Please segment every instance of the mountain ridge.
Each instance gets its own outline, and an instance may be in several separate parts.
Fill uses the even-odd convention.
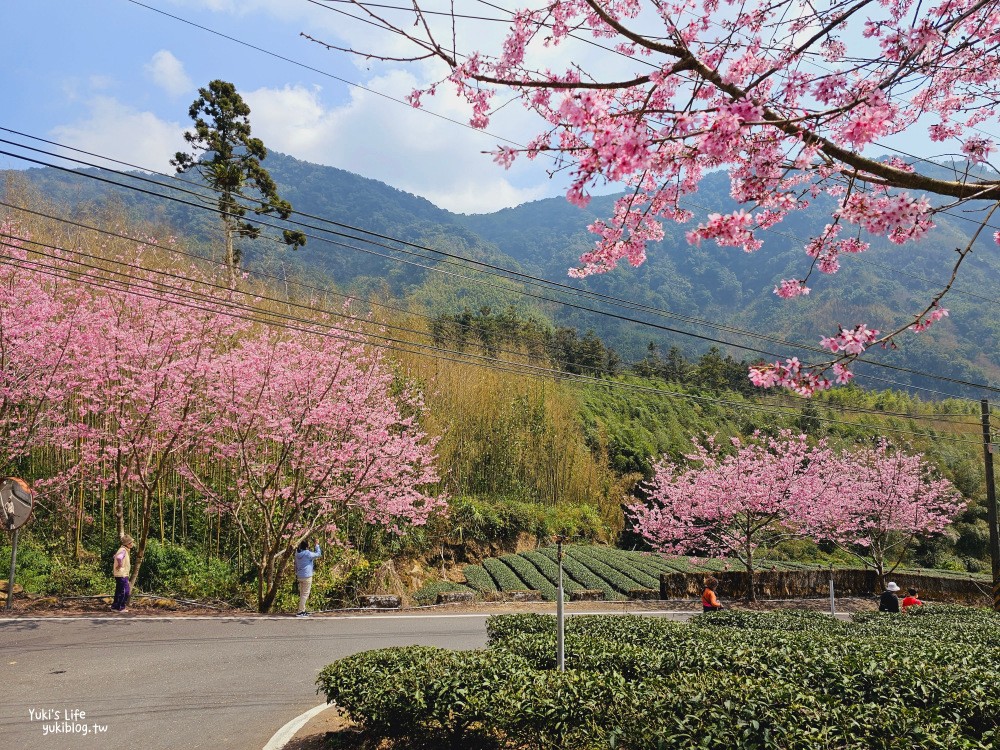
[[[721,331],[723,325],[815,348],[819,337],[863,320],[883,330],[903,324],[946,282],[956,247],[968,242],[962,220],[942,215],[931,239],[897,248],[877,239],[863,256],[846,258],[839,274],[811,279],[812,295],[783,302],[770,292],[781,278],[802,277],[809,261],[802,249],[808,237],[821,229],[829,214],[815,207],[791,215],[774,230],[764,233],[765,246],[752,256],[729,248],[688,246],[682,226],[666,224],[664,240],[649,246],[647,263],[576,281],[565,273],[594,242],[586,227],[596,218],[609,216],[615,196],[595,196],[584,210],[560,198],[541,199],[488,214],[454,214],[423,198],[360,175],[272,152],[264,163],[278,184],[279,192],[297,210],[338,224],[303,218],[317,237],[295,254],[262,240],[247,243],[244,252],[249,268],[279,262],[306,273],[324,272],[341,288],[362,295],[381,289],[411,299],[433,314],[512,304],[526,313],[537,312],[555,324],[594,330],[629,361],[641,358],[652,340],[664,350],[673,345],[694,356],[712,344],[697,335],[763,351],[730,348],[736,358],[810,355],[803,349]],[[1000,367],[991,354],[1000,344],[1000,325],[987,292],[1000,282],[1000,262],[991,242],[979,241],[957,293],[944,300],[953,315],[924,335],[908,337],[901,351],[875,352],[879,360],[960,380],[1000,383]],[[217,220],[211,213],[95,182],[81,188],[78,177],[46,167],[15,173],[58,206],[118,199],[139,216],[159,219],[207,248],[215,242]],[[658,329],[518,295],[518,281],[479,280],[481,272],[458,269],[464,263],[429,252],[437,250],[626,301],[631,308],[587,301],[585,306],[609,308],[617,315],[656,323]],[[722,212],[735,209],[724,173],[708,174],[691,202]],[[897,388],[940,387],[939,383],[897,372],[890,377]],[[971,395],[971,389],[951,388],[949,392]],[[675,334],[663,328],[683,329],[692,335]]]

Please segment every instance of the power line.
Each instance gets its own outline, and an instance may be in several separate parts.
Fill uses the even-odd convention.
[[[204,310],[197,302],[210,302],[216,306],[236,311],[223,314],[297,331],[314,333],[317,324],[328,330],[322,334],[340,338],[346,337],[356,343],[366,343],[412,354],[439,355],[444,359],[463,364],[475,364],[514,374],[548,377],[556,380],[577,382],[621,390],[658,395],[788,416],[799,412],[792,407],[756,405],[715,398],[704,397],[573,374],[536,366],[502,360],[496,357],[470,354],[403,339],[339,328],[331,324],[258,308],[253,305],[226,300],[124,272],[34,251],[55,261],[68,262],[89,270],[82,272],[83,282],[101,288],[132,292],[137,284],[155,284],[154,289],[144,288],[147,297]],[[9,256],[0,256],[0,261],[21,267],[36,266],[69,279],[78,278],[59,267]],[[123,264],[139,270],[222,289],[220,285],[129,264]],[[21,242],[63,253],[86,254],[11,235],[0,235]],[[934,434],[885,427],[885,431],[931,438]],[[815,416],[819,421],[859,428],[865,425]],[[123,279],[112,279],[109,283],[128,284],[127,288],[108,286],[109,278],[95,277],[94,270]],[[942,422],[942,416],[928,415],[924,418]],[[884,418],[887,414],[869,409],[870,414]],[[0,245],[13,248],[18,246],[0,240]],[[365,321],[340,314],[356,323]],[[254,317],[248,313],[264,314],[264,319]],[[189,303],[178,302],[175,298],[193,300]],[[974,428],[978,425],[974,422],[962,422]],[[920,418],[915,415],[904,415],[909,419]],[[170,294],[170,298],[163,298],[162,293]]]
[[[599,300],[630,309],[636,309],[671,317],[741,335],[772,341],[788,347],[827,355],[826,351],[815,346],[786,341],[779,338],[698,319],[592,292],[462,256],[309,214],[295,213],[355,232],[401,244],[446,257],[444,262],[465,268],[464,263],[474,266],[483,273]],[[772,357],[782,357],[778,353],[650,322],[532,293],[514,288],[506,288],[505,291],[615,319]],[[217,213],[218,209],[172,196],[121,183],[90,173],[71,169],[0,149],[0,153],[78,176],[82,176],[115,186]],[[1000,388],[918,371],[910,368],[859,358],[857,362],[978,389],[999,392]],[[309,237],[331,244],[370,254],[397,262],[412,264],[430,271],[452,275],[474,283],[496,287],[490,282],[407,261],[307,233]],[[289,224],[371,244],[426,260],[426,256],[402,248],[296,221],[289,220]],[[159,181],[110,169],[104,171],[129,179],[150,183],[160,188],[174,189],[204,199],[204,194],[165,184]],[[96,165],[4,139],[0,141],[87,166]],[[280,225],[258,219],[257,224],[281,230]]]
[[[312,312],[319,312],[354,322],[437,339],[428,331],[420,331],[379,321],[375,322],[324,308],[318,310],[315,306],[296,303],[255,293],[255,298],[268,302]],[[936,421],[961,420],[961,415],[922,415],[826,404],[826,408],[847,413],[872,414],[877,416]],[[25,209],[0,201],[0,205],[20,210],[80,228],[127,241],[142,242],[134,237],[30,210]],[[95,259],[104,259],[99,256],[77,250],[65,250],[14,235],[0,233],[0,237],[6,237]],[[496,347],[492,350],[499,354],[507,354],[520,357],[530,356],[530,352],[508,350],[501,347]],[[205,260],[200,257],[169,247],[154,245],[159,249],[169,253]],[[231,291],[229,287],[201,280],[199,283],[227,293]],[[188,277],[163,271],[154,272],[182,281],[195,281]],[[390,308],[403,314],[433,320],[433,318],[399,308]],[[121,265],[144,271],[152,270],[128,262],[116,261]],[[572,364],[600,375],[602,369]],[[554,358],[553,364],[571,364]],[[445,336],[444,340],[457,341],[461,339]],[[376,307],[387,307],[373,302],[366,303]],[[346,295],[334,293],[335,296],[353,299]],[[223,263],[213,262],[216,266],[225,267]],[[292,318],[301,322],[308,322],[301,318]],[[529,347],[531,342],[525,342]]]
[[[199,29],[262,53],[326,76],[353,86],[359,87],[377,94],[409,108],[409,104],[400,100],[356,83],[333,75],[314,67],[299,62],[292,59],[246,42],[235,37],[221,33],[215,30],[161,10],[149,5],[133,0],[128,0],[134,4]],[[806,351],[821,353],[825,356],[826,352],[813,346],[803,345],[785,341],[778,340],[772,337],[765,337],[761,334],[745,331],[738,331],[730,329],[728,332],[738,333],[742,335],[754,336],[766,340],[770,340],[783,346],[793,347]],[[617,55],[625,57],[633,61],[654,67],[649,61],[641,60],[632,55],[627,55],[622,51],[605,46],[593,40],[579,37],[572,35],[574,39],[597,47]],[[327,6],[314,0],[308,0],[312,3],[327,10],[340,13],[349,17],[360,21],[364,21],[364,19]],[[508,23],[510,18],[500,19],[458,14],[459,17],[495,22]],[[728,330],[720,325],[705,321],[698,321],[695,319],[689,319],[686,321],[699,325],[704,325],[713,327],[719,330]],[[501,11],[509,16],[513,15],[511,11],[498,5],[479,0],[480,4]],[[413,8],[404,8],[400,6],[392,6],[385,4],[369,4],[373,7],[389,8],[399,10],[405,10],[412,13]],[[920,373],[904,368],[900,368],[893,366],[884,365],[880,363],[873,363],[879,366],[890,367],[899,371],[920,375]],[[512,144],[520,146],[523,145],[514,141],[494,134],[490,134],[491,136]],[[461,126],[476,130],[467,124],[450,118],[442,118]],[[911,274],[904,272],[896,271],[913,278],[917,278],[926,283],[934,283]],[[677,333],[681,335],[689,335],[687,332],[679,331],[675,329],[667,329],[668,332]],[[764,353],[770,356],[782,356],[750,348],[749,351],[756,351],[759,353]],[[746,349],[745,347],[727,342],[719,342],[726,345]],[[786,233],[782,232],[780,233],[793,238],[797,241],[802,241],[802,239]],[[421,109],[429,114],[440,117],[441,116],[429,110]],[[878,267],[878,264],[865,260],[860,261]],[[661,311],[656,314],[676,315],[677,314],[668,313]],[[970,387],[977,387],[990,388],[987,386],[978,386],[973,383]],[[972,221],[969,217],[960,216],[956,217]],[[953,290],[953,293],[965,293],[960,290]],[[987,299],[971,293],[966,293],[983,299]],[[915,388],[916,386],[905,384],[905,387]],[[457,15],[453,13],[445,13],[442,15]],[[858,359],[859,362],[871,361],[868,360]],[[921,158],[911,155],[914,158],[919,159]],[[634,307],[630,309],[642,309]],[[676,316],[682,319],[684,316]],[[929,374],[923,374],[925,378]],[[932,392],[930,388],[925,390]],[[964,383],[957,383],[958,384],[966,385]],[[928,160],[921,159],[923,162]],[[900,150],[899,153],[905,153]]]
[[[72,220],[0,201],[0,206],[27,213],[78,228],[127,241],[142,242],[142,240],[125,234],[104,229]],[[948,419],[953,415],[917,415],[906,413],[887,412],[883,410],[866,410],[838,405],[834,408],[842,411],[917,419]],[[207,262],[224,269],[227,264],[217,261],[213,261],[196,254],[186,252],[173,247],[155,244],[158,249],[168,253]],[[375,302],[369,300],[364,302],[368,306],[394,311],[401,314],[420,318],[433,322],[435,318],[406,309]],[[263,300],[304,309],[313,312],[317,310],[314,306],[304,305],[266,296],[256,295]],[[342,298],[349,301],[358,299],[356,297],[325,289],[304,285],[306,289]],[[407,329],[379,321],[380,326],[429,336],[428,332]],[[499,346],[493,349],[499,353],[525,356],[525,352],[506,350]],[[343,317],[360,322],[370,322],[363,319],[326,310],[327,314]],[[601,369],[573,363],[574,366],[601,374]],[[256,273],[258,277],[278,281],[283,280],[275,276]],[[94,258],[100,257],[77,250],[66,251]],[[465,325],[451,321],[471,332],[476,331],[474,326]],[[228,287],[217,284],[210,284],[215,288],[225,291],[230,291]],[[885,379],[863,374],[857,376],[880,381]],[[23,241],[28,241],[14,235],[0,235]],[[176,279],[189,280],[186,276],[173,275]],[[458,341],[458,337],[442,337],[446,340]],[[560,360],[553,360],[555,364],[571,364]],[[951,395],[938,391],[934,391],[943,395]],[[124,263],[135,268],[135,264]],[[530,346],[531,342],[525,342]]]
[[[335,75],[323,70],[266,49],[208,27],[135,0],[126,0],[133,4],[198,29],[269,56],[337,81],[352,87],[361,89],[385,99],[402,105],[412,109],[411,105],[407,102],[361,84]],[[503,137],[473,127],[467,123],[421,108],[423,112],[440,119],[515,145],[522,145]]]

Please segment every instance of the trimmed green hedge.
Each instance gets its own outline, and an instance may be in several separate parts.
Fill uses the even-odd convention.
[[[482,565],[465,565],[463,570],[468,586],[476,591],[481,593],[497,591],[496,583]]]
[[[499,559],[514,571],[524,584],[525,589],[539,591],[545,600],[554,601],[557,597],[557,589],[548,578],[541,574],[533,563],[521,555],[505,555]]]
[[[318,687],[376,740],[386,737],[393,748],[573,749],[734,748],[757,750],[883,749],[986,750],[1000,746],[1000,616],[989,611],[929,606],[907,615],[866,614],[846,623],[816,613],[727,611],[697,616],[691,625],[635,616],[573,617],[566,622],[566,672],[555,671],[555,617],[543,615],[505,615],[488,620],[488,649],[462,653],[418,646],[368,652],[335,662],[320,673]]]

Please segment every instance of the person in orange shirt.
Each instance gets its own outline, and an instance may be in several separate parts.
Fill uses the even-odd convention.
[[[911,606],[922,606],[923,602],[918,597],[918,590],[915,588],[908,588],[907,595],[903,600],[901,605],[904,612]]]
[[[718,579],[713,576],[708,576],[705,580],[705,588],[702,595],[703,612],[717,611],[723,609],[716,594],[716,589],[718,585]]]

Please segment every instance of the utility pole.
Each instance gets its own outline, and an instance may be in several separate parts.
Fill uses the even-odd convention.
[[[565,535],[556,535],[557,549],[557,557],[559,573],[557,593],[557,665],[560,672],[565,671],[565,650],[564,646],[565,640],[564,595],[563,570],[563,544],[567,538]]]
[[[990,551],[992,567],[992,589],[993,607],[994,611],[1000,611],[1000,529],[998,529],[998,521],[994,470],[993,465],[993,448],[994,444],[991,439],[989,401],[982,398],[981,403],[984,449],[987,509],[990,537]]]

